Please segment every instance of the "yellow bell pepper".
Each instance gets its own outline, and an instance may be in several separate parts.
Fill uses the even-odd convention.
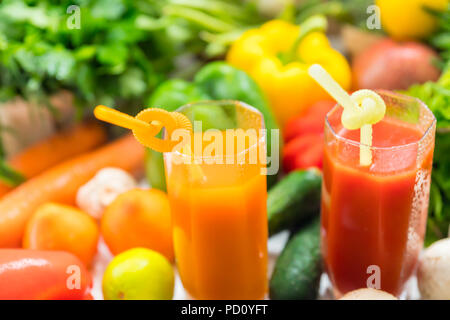
[[[383,28],[390,36],[397,40],[407,40],[422,39],[432,34],[432,32],[437,28],[437,22],[435,17],[425,10],[426,7],[433,10],[440,11],[444,11],[449,6],[449,0],[377,0],[376,4],[380,9],[381,20]]]
[[[320,16],[316,16],[309,19],[299,26],[280,20],[273,20],[266,23],[259,28],[247,31],[232,44],[226,58],[229,63],[247,72],[255,79],[267,96],[271,104],[274,113],[281,127],[291,118],[300,114],[308,107],[317,102],[328,98],[328,94],[309,76],[307,71],[310,65],[317,63],[322,65],[339,83],[345,89],[351,89],[351,71],[349,65],[344,56],[332,48],[324,32],[326,28],[326,19]]]

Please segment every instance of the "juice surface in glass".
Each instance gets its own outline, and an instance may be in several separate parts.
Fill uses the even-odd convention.
[[[226,126],[221,123],[215,124],[221,130],[215,139],[222,140],[223,146],[223,156],[213,153],[216,158],[205,156],[194,164],[181,161],[183,156],[174,152],[164,154],[168,192],[172,213],[175,255],[178,269],[185,289],[196,299],[263,299],[267,291],[267,203],[266,176],[260,172],[265,160],[265,137],[258,138],[254,141],[246,140],[243,152],[244,162],[238,163],[237,152],[237,141],[242,133],[235,130],[239,129],[264,129],[262,115],[252,108],[236,102],[208,103],[217,108],[222,108],[232,121],[227,121]],[[185,106],[179,110],[193,120],[200,113],[199,119],[206,117],[203,112],[195,113],[195,108],[202,109],[208,102]],[[202,154],[206,153],[209,143],[202,132],[194,132],[194,149],[198,138],[203,139]],[[237,136],[234,148],[227,151],[226,129]],[[264,157],[251,162],[249,154],[256,150],[263,151]],[[226,156],[233,158],[233,163],[226,163]],[[203,125],[209,125],[203,120]]]
[[[422,248],[427,216],[435,130],[435,119],[427,107],[417,100],[383,91],[378,92],[387,104],[387,114],[382,121],[373,126],[372,164],[366,168],[359,165],[359,130],[347,131],[340,123],[342,108],[337,106],[328,114],[326,123],[323,173],[321,227],[322,252],[327,273],[333,285],[334,292],[337,297],[352,290],[367,287],[379,286],[383,290],[398,296],[402,291],[405,283],[414,272],[419,254]]]

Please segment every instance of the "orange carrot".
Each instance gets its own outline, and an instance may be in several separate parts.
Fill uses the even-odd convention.
[[[41,204],[51,201],[61,203],[74,204],[77,190],[95,175],[97,171],[105,167],[117,167],[136,175],[142,173],[144,162],[144,149],[131,134],[112,143],[92,152],[84,154],[73,159],[60,164],[27,181],[0,199],[0,248],[9,247],[20,247],[26,224],[30,217]]]
[[[7,161],[8,165],[28,179],[33,177],[54,166],[59,163],[72,157],[91,150],[106,142],[106,132],[99,123],[89,122],[79,124],[53,135],[47,139],[32,146],[26,149],[22,152],[14,156]],[[0,181],[0,197],[14,188],[5,183]]]

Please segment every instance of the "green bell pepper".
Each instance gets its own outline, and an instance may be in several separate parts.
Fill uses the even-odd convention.
[[[224,62],[212,62],[203,67],[195,76],[193,82],[176,79],[169,80],[160,85],[153,93],[148,101],[148,106],[162,108],[169,111],[174,111],[183,105],[204,100],[238,100],[246,103],[256,108],[263,114],[267,131],[267,149],[269,157],[271,150],[271,129],[279,129],[266,99],[256,82],[244,72]],[[195,113],[195,119],[202,119],[202,129],[206,130],[211,128],[224,129],[231,127],[230,119],[220,107],[200,105],[191,110]],[[147,178],[152,186],[165,191],[166,187],[163,158],[162,154],[148,149],[146,163]],[[268,183],[269,187],[276,180],[276,176],[268,176]],[[279,153],[281,149],[281,141],[279,142]]]

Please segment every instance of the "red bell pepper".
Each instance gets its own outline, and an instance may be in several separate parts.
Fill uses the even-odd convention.
[[[297,117],[290,120],[287,124],[284,129],[284,139],[286,143],[293,139],[301,135],[306,134],[310,134],[314,133],[318,134],[323,133],[326,114],[332,109],[336,102],[330,101],[319,101],[311,106],[305,113]]]
[[[303,115],[289,121],[284,130],[285,146],[283,150],[283,166],[286,172],[289,172],[298,169],[304,169],[312,167],[322,168],[323,154],[323,134],[326,114],[331,110],[336,103],[332,101],[321,101],[311,106]]]
[[[323,150],[323,134],[304,134],[292,140],[285,145],[283,152],[283,167],[287,173],[288,172],[298,169],[304,169],[312,167],[322,168]]]
[[[69,253],[60,251],[48,251],[17,249],[0,249],[0,300],[53,300],[73,300],[90,299],[91,297],[89,292],[92,284],[90,275],[81,261],[75,256]]]

